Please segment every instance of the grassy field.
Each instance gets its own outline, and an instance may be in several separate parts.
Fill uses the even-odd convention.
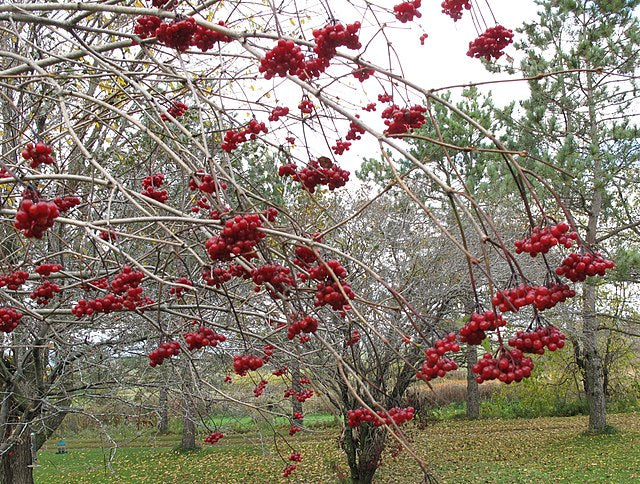
[[[585,417],[437,422],[422,430],[414,426],[406,426],[413,447],[429,464],[434,475],[442,482],[590,482],[623,483],[640,482],[640,413],[612,415],[609,421],[619,429],[616,434],[584,437]],[[180,436],[168,436],[158,439],[142,436],[117,449],[111,465],[108,465],[113,446],[105,442],[101,449],[101,439],[68,440],[69,454],[56,455],[51,442],[39,454],[39,467],[35,470],[36,483],[197,483],[201,482],[234,483],[286,482],[280,475],[292,450],[280,440],[276,446],[270,433],[227,436],[217,444],[191,453],[181,453],[173,450]],[[349,474],[337,442],[337,430],[321,429],[287,439],[304,457],[289,482],[338,483]],[[377,482],[420,482],[419,469],[405,451],[395,457],[386,453],[377,476]]]

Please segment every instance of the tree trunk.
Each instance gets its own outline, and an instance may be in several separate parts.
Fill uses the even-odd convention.
[[[606,425],[606,402],[603,381],[603,371],[602,362],[597,349],[597,329],[598,323],[595,311],[596,307],[596,290],[592,283],[585,282],[584,289],[583,320],[583,352],[585,367],[585,387],[589,411],[589,431],[601,431],[605,429]]]
[[[32,457],[31,441],[29,432],[25,432],[19,442],[14,445],[6,452],[2,456],[2,468],[0,472],[0,481],[4,484],[34,484],[33,478]]]
[[[468,349],[466,353],[467,369],[466,405],[466,414],[468,419],[477,419],[479,416],[479,389],[475,374],[472,370],[473,365],[477,364],[477,350],[475,346],[469,345]]]
[[[385,447],[386,434],[386,430],[373,428],[367,423],[367,428],[362,432],[361,437],[363,441],[360,446],[360,451],[358,457],[358,480],[354,480],[354,483],[361,484],[369,484],[371,483],[380,463],[380,458]]]
[[[603,431],[606,426],[606,403],[604,391],[602,362],[597,347],[597,338],[598,322],[596,308],[597,291],[595,283],[590,280],[586,280],[583,287],[583,330],[582,334],[587,398],[589,409],[589,431]],[[593,72],[588,72],[587,77],[587,94],[589,114],[591,151],[593,158],[593,196],[589,209],[586,237],[587,244],[591,247],[595,246],[599,217],[603,207],[604,189],[602,182],[602,155],[599,143],[598,128],[593,89]]]
[[[185,395],[183,401],[183,426],[181,446],[182,450],[193,450],[197,448],[195,439],[196,435],[195,423],[189,397]]]
[[[158,410],[159,414],[158,431],[161,434],[167,434],[169,430],[168,405],[168,391],[167,386],[163,384],[160,389],[159,398],[159,406]]]

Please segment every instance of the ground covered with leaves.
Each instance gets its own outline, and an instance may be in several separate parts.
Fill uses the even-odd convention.
[[[413,447],[431,466],[434,475],[442,482],[581,482],[640,482],[640,414],[610,415],[610,422],[617,431],[607,435],[587,436],[583,434],[586,424],[586,417],[464,421],[450,421],[427,424],[425,428],[408,428]],[[180,439],[177,435],[158,438],[142,436],[117,449],[114,458],[109,462],[113,448],[102,444],[100,439],[68,440],[68,454],[55,454],[55,442],[49,443],[39,454],[39,466],[35,471],[36,483],[69,483],[160,482],[167,483],[200,482],[240,483],[253,482],[287,482],[281,475],[282,469],[288,464],[287,457],[294,449],[304,456],[290,482],[346,482],[348,471],[338,444],[338,429],[323,429],[290,439],[297,447],[292,449],[281,443],[276,446],[268,434],[249,433],[225,437],[217,444],[192,452],[179,452],[173,449]],[[378,482],[421,482],[421,473],[405,451],[395,456],[391,445],[376,476]]]

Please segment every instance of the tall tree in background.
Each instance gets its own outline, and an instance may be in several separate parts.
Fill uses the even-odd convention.
[[[629,115],[638,96],[634,78],[639,60],[640,32],[637,18],[633,12],[640,2],[619,0],[605,1],[562,1],[538,1],[541,8],[537,20],[523,27],[526,38],[520,47],[526,52],[521,65],[524,76],[535,77],[530,81],[531,97],[522,104],[524,114],[515,127],[521,134],[517,144],[520,149],[525,148],[534,156],[560,168],[561,172],[534,162],[526,164],[547,178],[581,230],[587,247],[600,246],[606,248],[620,247],[623,238],[637,242],[640,213],[631,201],[640,187],[637,129],[634,121]],[[598,333],[601,323],[597,313],[606,306],[599,288],[603,282],[588,278],[583,286],[581,315],[582,325],[581,336],[574,343],[578,363],[582,369],[589,408],[589,430],[600,431],[606,428],[606,407],[602,358],[598,348]],[[616,259],[620,266],[625,261]]]

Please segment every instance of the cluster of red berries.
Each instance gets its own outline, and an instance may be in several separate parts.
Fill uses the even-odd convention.
[[[131,310],[154,303],[149,297],[142,298],[142,289],[139,285],[144,277],[144,273],[138,271],[134,271],[130,266],[124,266],[121,272],[115,276],[110,285],[111,293],[107,294],[104,298],[98,298],[91,300],[81,299],[72,309],[72,313],[77,317],[81,317],[85,315],[91,315],[95,313],[107,313],[124,309]],[[97,280],[90,284],[96,285]]]
[[[300,267],[307,267],[311,264],[317,262],[318,258],[314,252],[310,247],[299,245],[294,246],[294,252],[296,256],[293,260],[294,264]],[[319,233],[314,233],[312,236],[314,241],[321,242],[322,238]],[[300,278],[304,280],[307,278],[301,274]]]
[[[336,145],[331,147],[332,151],[337,155],[342,155],[346,151],[348,151],[351,145],[351,143],[347,141],[337,140]]]
[[[398,407],[390,408],[387,412],[381,411],[373,412],[369,409],[361,408],[347,411],[347,425],[352,428],[357,427],[365,423],[370,422],[376,427],[384,425],[391,425],[394,423],[399,426],[413,419],[415,411],[413,407],[408,407],[404,408]]]
[[[161,203],[165,203],[168,198],[167,191],[163,189],[164,190],[156,190],[164,184],[164,180],[165,176],[161,173],[155,173],[157,174],[146,176],[142,182],[143,191],[140,193]]]
[[[155,36],[155,33],[159,26],[163,23],[161,18],[154,16],[147,15],[136,18],[136,24],[134,28],[134,33],[142,39],[144,39]]]
[[[16,229],[21,230],[24,235],[28,238],[34,237],[39,239],[43,237],[44,233],[53,226],[55,220],[60,214],[58,207],[54,202],[46,201],[41,201],[35,202],[26,194],[21,202],[17,211],[14,225]]]
[[[311,160],[307,166],[298,171],[296,164],[289,164],[279,167],[279,176],[291,176],[294,181],[300,182],[305,190],[314,193],[317,186],[326,185],[331,190],[344,186],[349,180],[350,172],[342,169],[336,164],[330,161],[321,166],[318,160]]]
[[[101,239],[108,242],[114,242],[117,240],[117,236],[116,232],[110,229],[111,230],[104,230],[99,233],[98,236]]]
[[[308,315],[303,318],[295,321],[289,326],[287,333],[287,338],[292,341],[298,334],[305,333],[316,333],[318,326],[318,320],[309,315]]]
[[[338,260],[331,259],[323,262],[320,262],[315,266],[308,268],[308,276],[304,274],[299,275],[302,281],[306,280],[308,278],[319,281],[328,280],[333,280],[332,273],[339,279],[343,279],[347,277],[348,274],[346,270]]]
[[[533,305],[540,311],[553,308],[556,305],[576,295],[575,291],[570,289],[568,285],[554,284],[547,286],[530,286],[526,284],[520,284],[519,286],[498,292],[492,299],[492,305],[502,312],[516,311],[527,305]]]
[[[82,201],[78,197],[72,196],[66,196],[64,197],[57,197],[53,199],[53,203],[58,207],[60,213],[64,213],[68,211],[74,207],[80,205]]]
[[[428,348],[425,353],[425,359],[416,375],[417,378],[427,382],[437,377],[444,377],[446,373],[457,369],[458,365],[454,360],[443,357],[446,352],[457,352],[461,349],[457,341],[457,337],[455,333],[449,333],[446,338],[436,340],[433,347]]]
[[[355,294],[351,288],[349,283],[344,281],[336,282],[328,282],[321,282],[316,285],[316,291],[314,303],[314,307],[320,307],[328,304],[334,311],[340,311],[343,315],[345,311],[352,309],[348,301],[355,298]]]
[[[290,464],[284,468],[282,475],[283,477],[287,477],[289,476],[296,470],[297,466],[293,464]]]
[[[352,71],[352,75],[359,81],[362,83],[363,82],[375,74],[375,73],[374,69],[366,68],[359,68]]]
[[[180,352],[180,343],[175,341],[170,342],[164,342],[156,349],[150,352],[148,356],[150,360],[149,364],[152,368],[163,363],[164,359],[169,358],[173,356],[177,356]]]
[[[286,366],[273,370],[272,375],[277,376],[282,376],[288,373],[288,367]]]
[[[298,402],[303,403],[314,395],[314,391],[313,389],[309,389],[302,392],[297,392],[295,393],[295,397]]]
[[[222,181],[217,181],[214,176],[207,174],[202,170],[198,170],[189,181],[188,185],[191,191],[199,190],[204,193],[212,194],[217,192],[219,188],[225,190],[227,187],[226,183]],[[208,206],[203,208],[209,209],[211,207]]]
[[[534,228],[532,234],[529,238],[515,241],[516,253],[519,254],[523,252],[529,253],[532,257],[536,257],[538,253],[543,254],[547,253],[554,245],[563,245],[566,249],[571,248],[573,241],[578,239],[578,234],[575,232],[568,233],[570,227],[567,223],[562,222],[553,226],[547,226],[543,228]]]
[[[95,313],[108,313],[124,309],[129,310],[134,310],[143,306],[153,304],[153,301],[147,297],[141,299],[142,287],[129,289],[124,296],[120,296],[110,293],[103,298],[97,298],[90,300],[81,299],[72,309],[72,313],[79,318],[85,315],[91,315]]]
[[[425,41],[428,37],[428,35],[427,33],[423,33],[419,38],[421,46],[422,45],[424,45]]]
[[[297,462],[301,462],[302,458],[302,455],[298,452],[294,452],[289,456],[289,460],[292,461]]]
[[[513,42],[513,31],[500,25],[489,28],[475,40],[469,43],[469,49],[466,56],[476,58],[480,58],[484,57],[489,62],[493,56],[496,60],[504,54],[503,50]]]
[[[223,230],[219,236],[213,236],[205,242],[205,247],[211,259],[220,261],[229,260],[232,255],[248,258],[255,257],[254,247],[267,235],[259,230],[262,226],[262,222],[258,214],[249,214],[247,215],[238,215],[233,218],[226,221]]]
[[[188,107],[185,103],[181,102],[174,102],[172,106],[167,109],[167,113],[174,118],[180,117],[184,115],[188,109]],[[160,118],[165,121],[169,120],[169,118],[166,114],[162,113]]]
[[[40,265],[35,268],[35,272],[41,276],[46,277],[50,276],[50,274],[58,272],[62,270],[62,265],[53,263],[45,263]]]
[[[344,139],[351,140],[361,140],[361,135],[365,133],[365,129],[351,120],[350,124],[349,129]],[[372,103],[367,106],[374,106],[370,109],[375,111],[375,103]]]
[[[263,359],[257,356],[245,355],[235,355],[234,358],[234,369],[237,374],[241,376],[245,376],[249,371],[254,371],[258,369],[263,366]]]
[[[276,347],[270,344],[266,344],[263,348],[263,352],[265,356],[263,358],[263,363],[267,363],[273,355]]]
[[[296,434],[297,433],[302,431],[302,428],[298,426],[294,425],[291,425],[289,431],[289,435],[292,436]]]
[[[508,344],[520,350],[525,353],[532,353],[542,355],[545,351],[545,347],[552,351],[565,347],[565,335],[556,327],[550,325],[541,327],[534,331],[528,332],[518,331],[515,337],[509,339]]]
[[[362,337],[357,329],[353,329],[351,336],[345,342],[345,347],[349,347],[354,345],[358,343]]]
[[[0,275],[0,288],[5,287],[5,286],[10,290],[18,290],[27,280],[29,276],[29,273],[24,271],[15,271],[8,274]]]
[[[482,313],[473,312],[471,316],[470,322],[468,323],[460,329],[460,338],[461,342],[471,345],[479,345],[486,337],[486,331],[491,331],[506,325],[506,323],[500,314],[497,314],[493,311],[486,311]]]
[[[160,8],[173,8],[177,6],[179,2],[178,0],[170,0],[172,1],[164,0],[152,0],[152,3],[153,7]]]
[[[421,0],[413,0],[411,1],[406,1],[394,6],[393,8],[395,16],[401,23],[405,23],[411,21],[415,18],[419,18],[423,15],[417,10],[421,7]]]
[[[263,393],[265,388],[269,381],[265,380],[261,380],[256,386],[253,390],[254,396],[257,397],[261,396]]]
[[[360,22],[355,22],[345,26],[339,23],[332,25],[327,25],[320,29],[316,29],[312,31],[315,41],[314,52],[321,58],[325,58],[329,59],[335,56],[337,52],[337,48],[343,46],[349,49],[354,50],[360,49],[362,46],[359,40],[358,33],[361,26]]]
[[[273,122],[277,121],[282,117],[287,116],[289,113],[289,108],[287,107],[280,107],[276,106],[271,112],[268,118],[268,120]]]
[[[396,105],[388,106],[381,114],[381,118],[385,120],[384,123],[388,128],[383,132],[388,135],[392,135],[403,134],[407,132],[411,132],[415,129],[420,128],[426,121],[424,114],[427,111],[425,107],[417,105],[407,108],[401,108]]]
[[[200,326],[197,331],[185,333],[184,338],[188,346],[188,350],[193,351],[208,346],[215,347],[219,344],[217,343],[226,341],[226,337],[223,335],[216,332],[205,326]]]
[[[462,19],[463,9],[470,10],[471,8],[471,4],[470,0],[444,0],[441,5],[442,7],[442,13],[448,15],[455,21]]]
[[[104,278],[97,279],[87,283],[82,283],[82,287],[85,291],[89,291],[97,289],[102,289],[106,290],[109,288],[109,284],[107,279],[106,277]]]
[[[293,415],[293,419],[298,420],[303,420],[304,418],[304,414],[301,412],[294,412]]]
[[[29,166],[34,169],[38,167],[41,164],[45,164],[49,165],[55,163],[51,155],[52,151],[52,147],[44,143],[39,142],[34,145],[33,143],[28,143],[21,153],[21,156],[26,160],[31,160]]]
[[[236,149],[241,144],[247,141],[247,137],[248,135],[250,140],[255,140],[260,133],[267,133],[268,131],[264,122],[259,122],[253,118],[244,129],[238,130],[228,130],[225,134],[223,142],[221,144],[221,148],[226,152],[230,153]]]
[[[23,316],[20,312],[12,308],[8,307],[0,307],[0,331],[5,333],[9,333],[13,331],[20,323]]]
[[[211,432],[204,440],[204,442],[209,444],[213,444],[217,443],[220,439],[224,437],[224,434],[220,432]]]
[[[168,47],[173,48],[179,51],[186,51],[192,44],[193,37],[198,28],[193,17],[189,17],[189,18],[168,23],[161,22],[154,34],[160,42]]]
[[[256,284],[256,291],[259,291],[261,285],[268,284],[267,291],[271,297],[276,298],[280,295],[285,295],[288,289],[286,288],[293,286],[294,282],[291,274],[291,270],[278,264],[267,264],[254,268],[251,272],[252,281]]]
[[[211,49],[216,45],[220,43],[230,43],[233,39],[227,35],[208,28],[203,26],[198,26],[191,40],[191,45],[192,45],[200,49],[201,51],[206,52]],[[222,27],[226,27],[226,24],[222,20],[217,23]]]
[[[302,114],[311,114],[313,113],[314,105],[312,101],[308,98],[306,97],[301,100],[301,101],[298,106]]]
[[[598,252],[581,254],[579,253],[574,253],[565,258],[561,264],[556,270],[556,274],[564,276],[573,282],[583,281],[588,277],[599,275],[604,276],[606,270],[615,268],[615,264],[613,261],[606,259]]]
[[[231,270],[220,267],[206,267],[202,272],[202,277],[206,284],[213,287],[220,288],[222,284],[229,281],[233,278],[233,274]]]
[[[176,298],[181,298],[185,289],[185,288],[181,287],[177,286],[179,287],[172,287],[170,288],[169,293],[176,296]],[[185,277],[180,277],[175,283],[180,284],[193,287],[193,283],[190,280]]]
[[[50,300],[54,297],[56,293],[60,292],[61,290],[60,286],[47,280],[36,287],[30,294],[30,298],[35,300],[38,305],[44,306],[48,304]]]
[[[216,31],[203,26],[198,26],[192,17],[180,20],[176,20],[171,23],[165,23],[159,17],[153,16],[141,16],[136,19],[136,24],[134,28],[134,33],[143,39],[155,36],[161,42],[167,46],[175,49],[179,51],[186,51],[190,46],[194,46],[205,52],[219,43],[227,43],[232,41],[233,39],[225,34]],[[218,22],[218,25],[225,27],[225,22]]]
[[[304,70],[305,62],[304,55],[300,47],[291,40],[280,39],[274,48],[267,52],[261,60],[259,68],[259,72],[264,74],[265,79],[271,79],[276,76],[285,77],[287,74],[294,75],[300,70]]]
[[[515,381],[519,382],[524,378],[529,377],[534,366],[531,358],[523,357],[523,352],[519,349],[512,349],[511,351],[501,348],[498,358],[493,358],[490,352],[485,353],[481,359],[472,367],[472,371],[480,376],[476,377],[477,383],[482,383],[486,381],[497,379],[502,382],[509,384]]]
[[[129,265],[125,265],[120,273],[116,274],[111,283],[111,290],[116,294],[123,294],[133,288],[138,288],[141,282],[144,277],[144,273],[140,271],[134,271]]]

